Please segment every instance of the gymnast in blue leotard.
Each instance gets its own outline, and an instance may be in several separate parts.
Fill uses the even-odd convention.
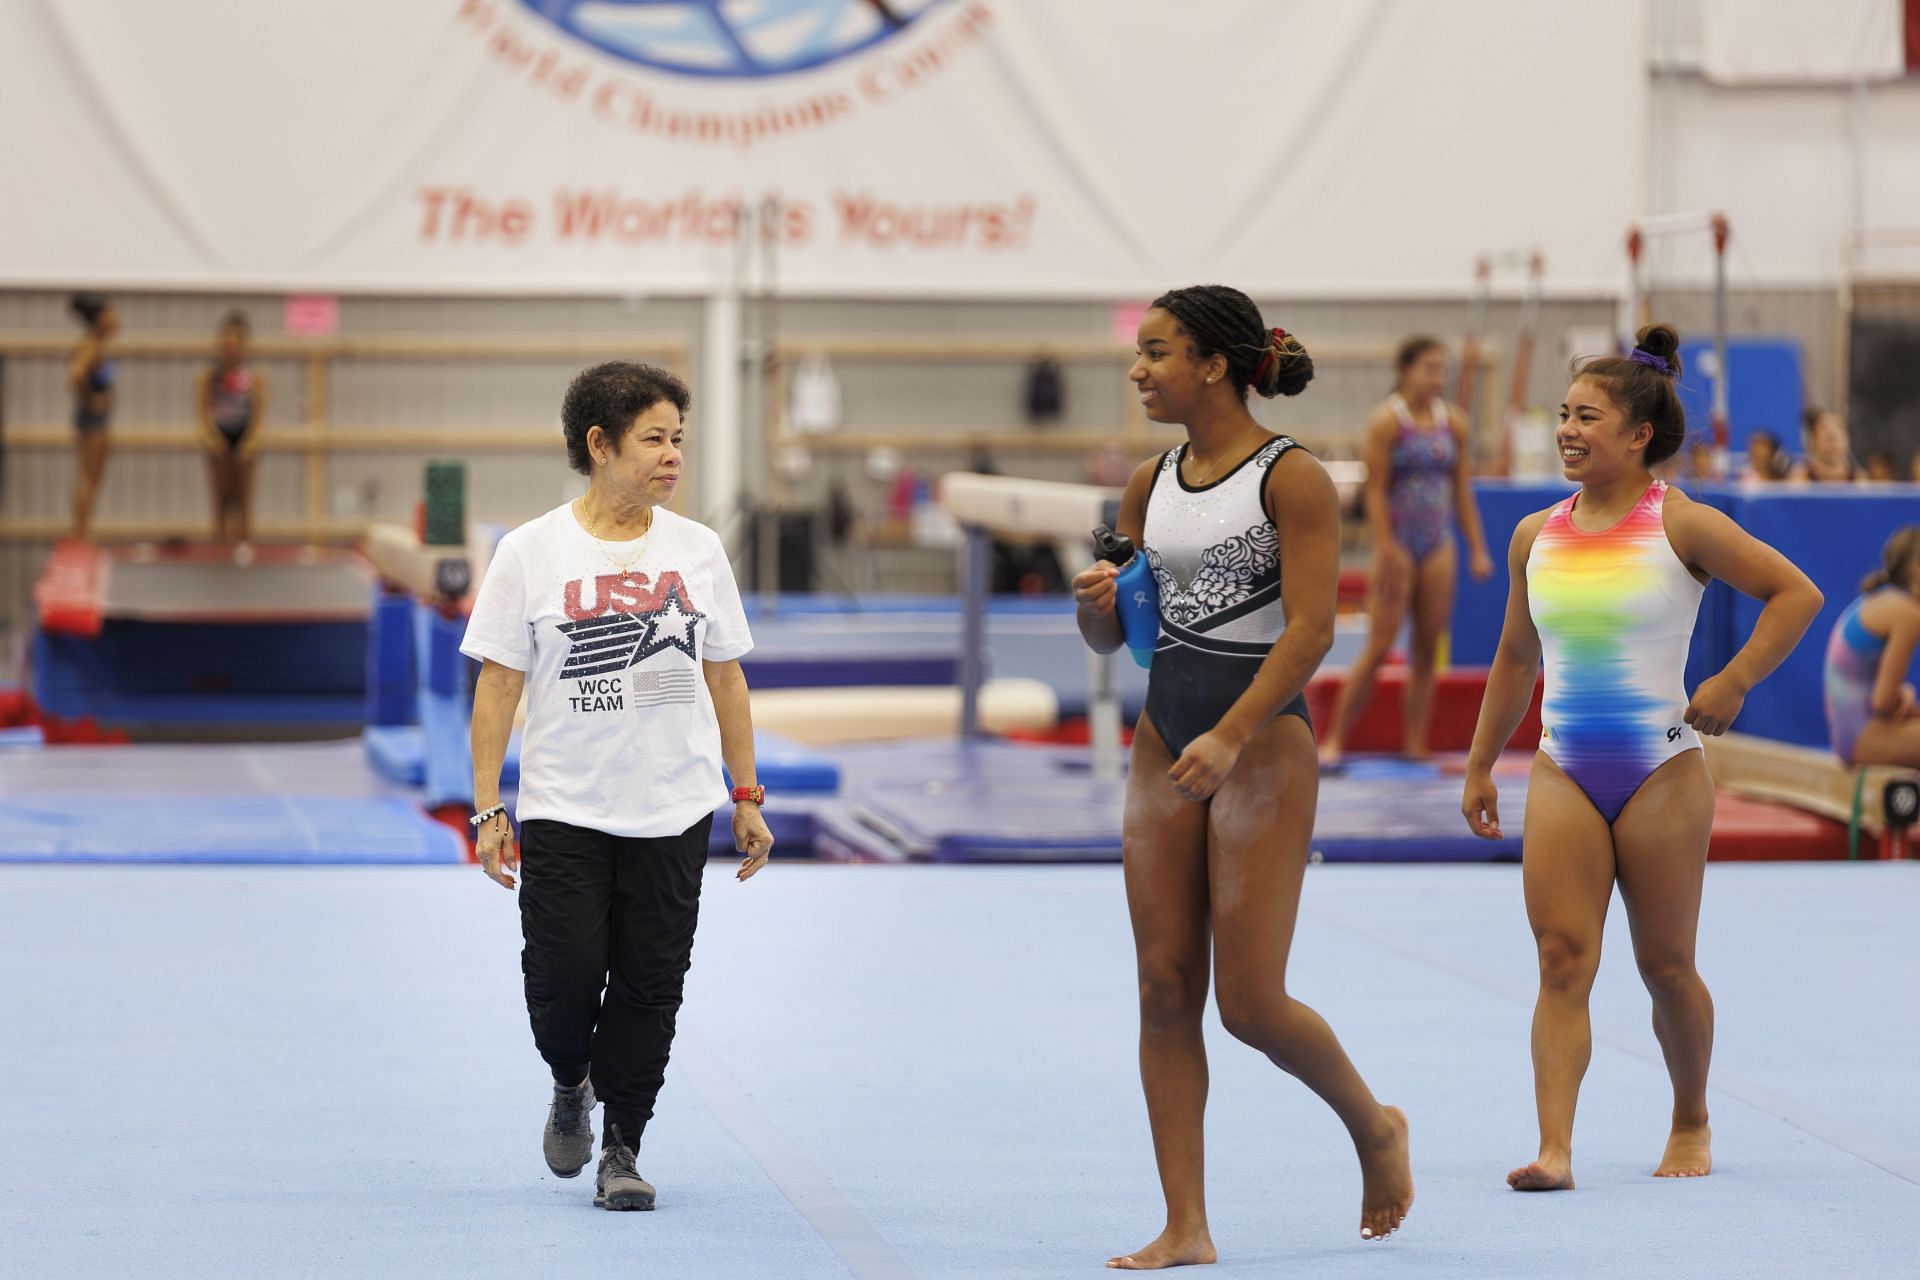
[[[1397,356],[1397,391],[1375,409],[1366,427],[1366,512],[1374,547],[1368,644],[1348,669],[1319,751],[1324,766],[1338,764],[1351,731],[1371,697],[1376,675],[1410,613],[1413,622],[1404,705],[1404,745],[1409,756],[1425,757],[1440,642],[1450,619],[1456,575],[1454,532],[1457,523],[1476,580],[1488,578],[1493,568],[1470,489],[1465,411],[1444,400],[1448,353],[1437,339],[1421,336],[1406,339]]]
[[[1520,522],[1509,547],[1510,597],[1470,755],[1461,808],[1472,831],[1486,838],[1503,838],[1492,770],[1526,710],[1544,665],[1543,733],[1527,792],[1523,845],[1524,900],[1537,945],[1539,990],[1531,1034],[1540,1143],[1536,1159],[1507,1174],[1517,1191],[1572,1188],[1572,1127],[1578,1090],[1592,1048],[1587,1009],[1612,888],[1619,886],[1673,1089],[1672,1130],[1655,1176],[1700,1176],[1712,1169],[1706,1091],[1713,1030],[1712,1001],[1693,964],[1698,915],[1715,800],[1698,739],[1727,731],[1750,689],[1790,653],[1820,608],[1821,594],[1799,569],[1719,512],[1670,488],[1651,471],[1679,453],[1686,419],[1673,385],[1680,372],[1678,334],[1668,325],[1644,328],[1632,355],[1580,363],[1563,405],[1557,435],[1565,476],[1581,485],[1576,494]],[[1714,576],[1765,603],[1748,642],[1727,666],[1688,695],[1681,675],[1703,586]]]

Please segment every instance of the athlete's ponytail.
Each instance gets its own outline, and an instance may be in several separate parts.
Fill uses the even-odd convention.
[[[1885,543],[1882,550],[1883,562],[1881,567],[1861,582],[1861,592],[1870,592],[1889,585],[1896,585],[1909,592],[1915,587],[1912,577],[1916,560],[1920,558],[1920,525],[1908,525],[1897,530]]]

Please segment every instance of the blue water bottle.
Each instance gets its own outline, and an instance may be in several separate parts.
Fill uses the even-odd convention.
[[[1137,553],[1130,539],[1103,525],[1092,531],[1096,559],[1118,566],[1116,611],[1126,645],[1140,668],[1150,667],[1161,630],[1157,584],[1145,556]]]

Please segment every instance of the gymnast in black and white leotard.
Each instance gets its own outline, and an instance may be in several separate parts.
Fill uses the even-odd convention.
[[[1140,1064],[1167,1215],[1164,1231],[1146,1247],[1108,1261],[1121,1270],[1216,1261],[1203,1198],[1203,1117],[1208,1077],[1201,1025],[1211,975],[1225,1028],[1321,1095],[1345,1122],[1359,1155],[1363,1177],[1362,1237],[1381,1239],[1399,1226],[1413,1199],[1405,1116],[1375,1099],[1324,1020],[1286,992],[1286,968],[1310,844],[1318,782],[1316,751],[1301,692],[1331,644],[1338,563],[1338,500],[1328,474],[1306,449],[1263,428],[1247,411],[1246,392],[1296,395],[1312,377],[1312,361],[1296,338],[1266,324],[1245,294],[1223,286],[1199,286],[1162,295],[1141,321],[1132,378],[1148,418],[1185,427],[1188,443],[1140,465],[1125,488],[1117,529],[1147,556],[1159,590],[1162,616],[1146,707],[1134,737],[1124,819],[1125,880],[1135,937],[1140,1001]],[[1103,562],[1074,579],[1078,624],[1091,647],[1109,653],[1122,643],[1113,566]]]

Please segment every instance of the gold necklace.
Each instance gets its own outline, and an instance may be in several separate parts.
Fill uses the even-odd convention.
[[[1225,453],[1210,467],[1206,475],[1194,481],[1195,485],[1204,485],[1212,479],[1214,474],[1224,462],[1234,454],[1238,449],[1253,433],[1259,429],[1259,425],[1256,421]],[[1191,444],[1188,451],[1191,455]]]
[[[614,556],[606,542],[593,530],[593,517],[589,516],[586,530],[594,540],[609,564],[615,568],[623,577],[630,573],[633,565],[637,563],[644,550],[643,546],[636,545],[633,555],[630,559],[623,563]],[[651,530],[652,520],[652,509],[647,507],[644,527],[635,543],[642,543]]]

